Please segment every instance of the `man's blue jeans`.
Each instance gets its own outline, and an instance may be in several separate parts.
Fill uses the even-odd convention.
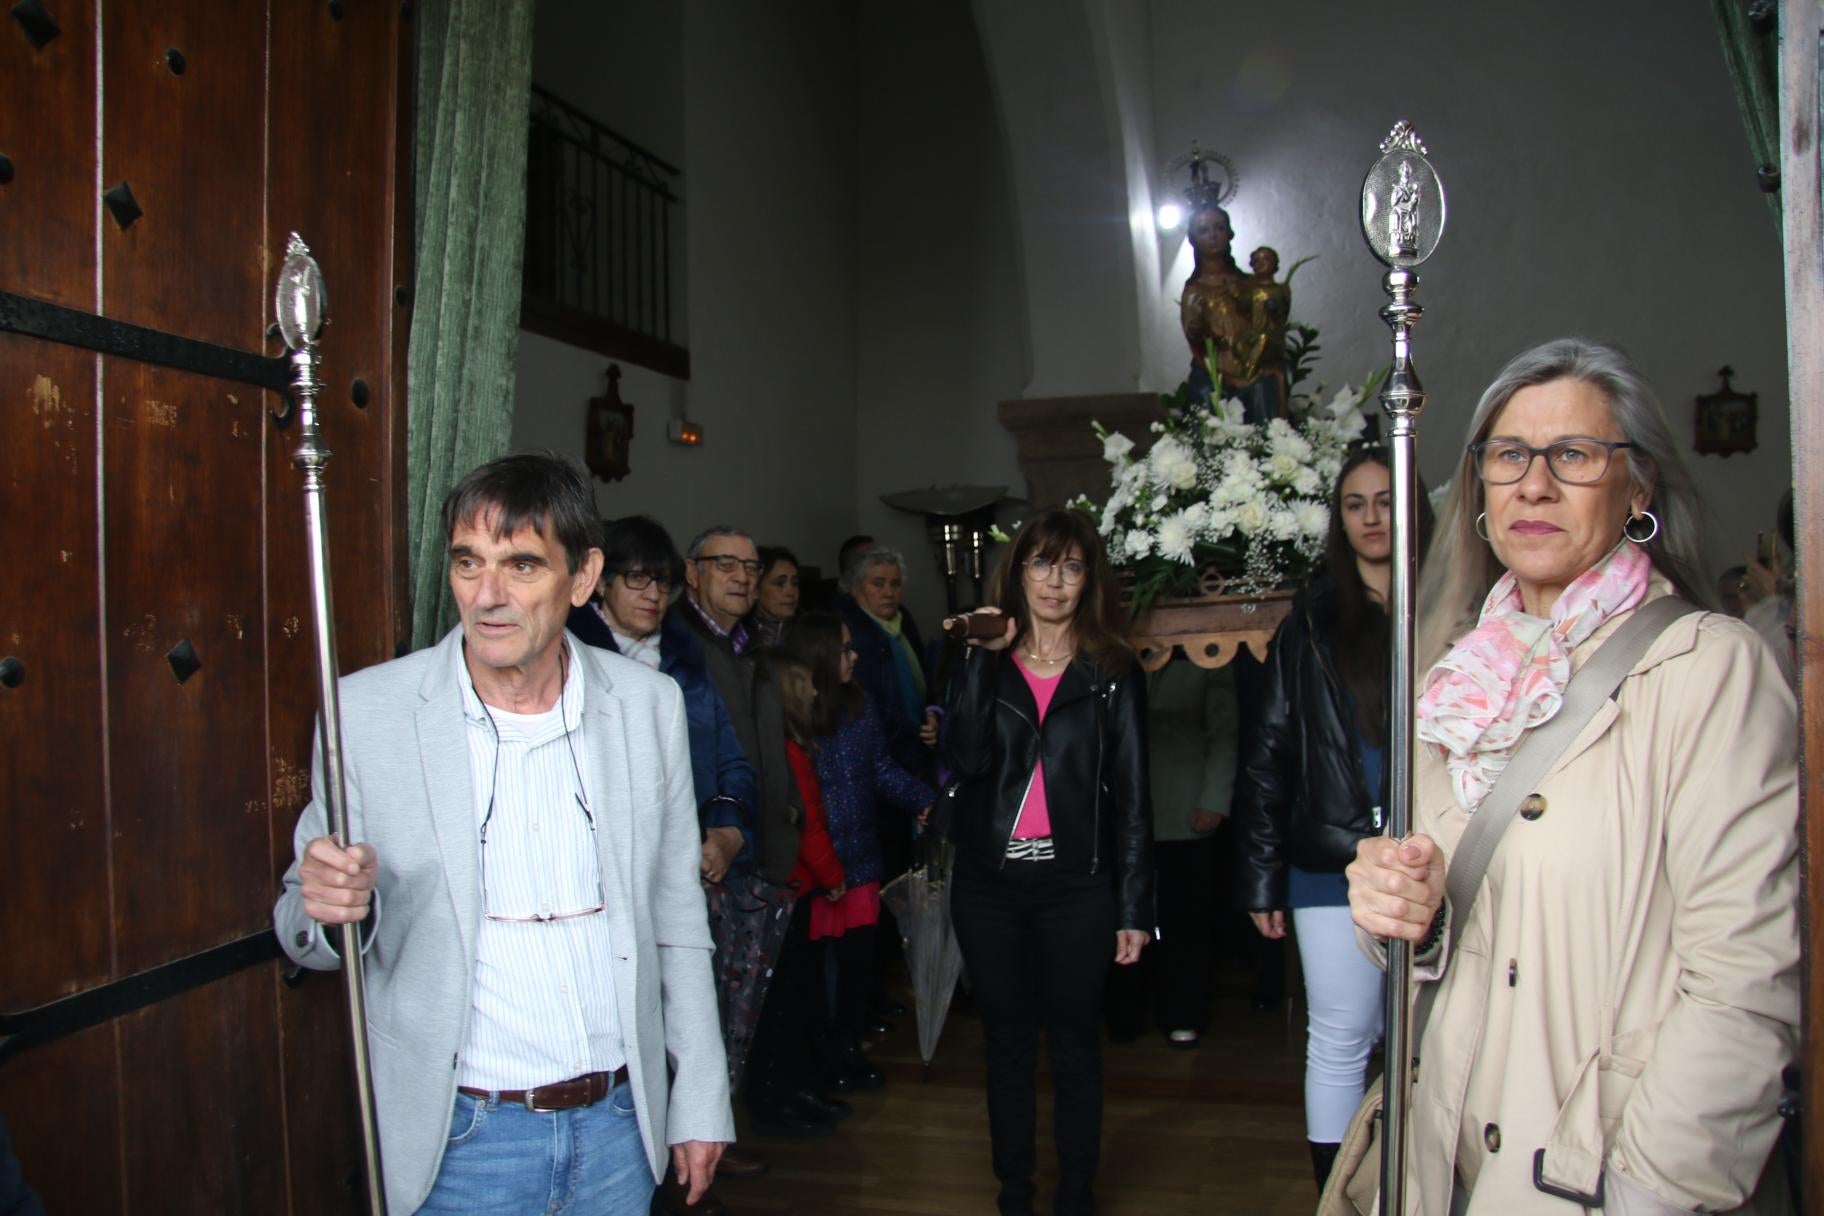
[[[594,1106],[554,1112],[532,1112],[522,1105],[457,1093],[448,1140],[435,1184],[420,1212],[432,1216],[477,1213],[512,1213],[525,1216],[647,1216],[655,1185],[641,1140],[630,1085],[623,1083]]]

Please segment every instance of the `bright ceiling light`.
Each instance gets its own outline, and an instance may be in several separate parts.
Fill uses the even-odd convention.
[[[1183,215],[1181,207],[1175,203],[1168,203],[1161,206],[1157,213],[1157,222],[1159,229],[1167,231],[1174,230],[1179,227],[1183,219]]]

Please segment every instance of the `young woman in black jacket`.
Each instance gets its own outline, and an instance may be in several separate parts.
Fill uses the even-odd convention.
[[[1273,642],[1263,691],[1238,784],[1234,821],[1239,840],[1238,902],[1266,938],[1283,939],[1290,909],[1305,977],[1309,1015],[1305,1093],[1308,1136],[1320,1190],[1363,1089],[1365,1066],[1381,1028],[1382,972],[1356,948],[1343,869],[1355,858],[1357,840],[1381,830],[1387,683],[1392,631],[1385,607],[1391,579],[1391,480],[1386,449],[1369,445],[1347,457],[1333,491],[1326,566],[1302,588]],[[1429,531],[1430,511],[1420,495],[1421,548]]]
[[[1154,923],[1152,825],[1146,775],[1144,678],[1132,654],[1111,627],[1117,610],[1106,558],[1092,521],[1078,511],[1046,510],[1025,523],[995,579],[991,602],[1009,618],[1003,635],[972,642],[949,687],[943,742],[948,765],[961,778],[952,796],[949,831],[957,849],[951,902],[955,928],[984,1022],[992,1154],[1002,1214],[1034,1212],[1037,1039],[1045,1029],[1054,1089],[1054,1119],[1060,1178],[1054,1211],[1066,1215],[1092,1212],[1102,1124],[1101,1005],[1109,958],[1127,965],[1137,960]]]

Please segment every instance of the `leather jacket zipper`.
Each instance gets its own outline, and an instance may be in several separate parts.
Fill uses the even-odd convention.
[[[1042,747],[1037,747],[1035,753],[1033,772],[1029,776],[1025,789],[1011,819],[998,868],[1004,871],[1012,840],[1042,762]],[[1020,708],[1003,698],[997,698],[997,703],[1006,707],[1014,713],[1031,728],[1037,741],[1040,733],[1038,727]]]
[[[1090,875],[1099,873],[1100,818],[1103,796],[1103,785],[1101,781],[1102,765],[1106,742],[1103,713],[1097,712],[1097,757],[1095,779],[1092,788],[1092,822]],[[1095,694],[1099,700],[1105,696],[1105,691],[1098,689]]]

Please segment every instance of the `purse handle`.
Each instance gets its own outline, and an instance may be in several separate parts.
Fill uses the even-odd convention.
[[[1601,646],[1570,679],[1557,714],[1541,725],[1531,729],[1470,822],[1449,862],[1445,897],[1453,910],[1462,910],[1448,918],[1441,957],[1447,967],[1460,930],[1470,911],[1503,834],[1521,805],[1593,717],[1604,701],[1613,697],[1633,667],[1669,625],[1699,608],[1675,596],[1664,596],[1638,608]],[[1438,980],[1422,985],[1414,1001],[1412,1044],[1419,1047],[1442,980],[1442,971]]]

